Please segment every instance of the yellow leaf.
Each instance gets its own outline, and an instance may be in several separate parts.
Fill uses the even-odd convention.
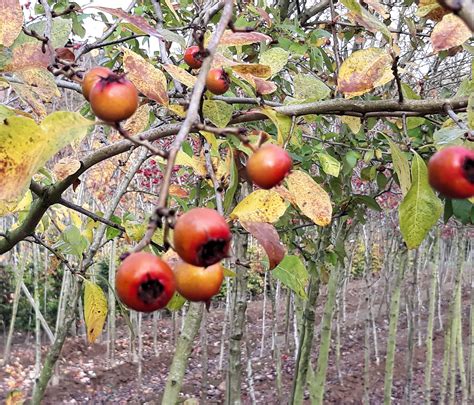
[[[32,176],[53,156],[64,147],[76,139],[81,139],[86,135],[88,127],[93,123],[77,113],[67,112],[55,112],[47,117],[39,126],[32,119],[16,116],[11,116],[0,122],[0,215],[6,214],[16,207],[28,189]]]
[[[150,99],[151,99],[164,106],[168,106],[169,102],[167,91],[167,82],[164,73],[155,67],[141,56],[126,48],[121,48],[124,53],[123,61],[125,70],[127,73],[127,78],[130,79],[140,92]]]
[[[94,343],[103,330],[103,328],[107,314],[108,309],[106,296],[99,286],[85,279],[84,300],[84,317],[87,331],[88,343]]]
[[[271,67],[267,65],[259,64],[236,64],[231,67],[232,70],[240,74],[246,75],[249,74],[253,76],[261,78],[266,79],[270,77],[272,73]]]
[[[172,104],[167,106],[169,110],[175,114],[179,117],[184,118],[186,115],[186,111],[184,107],[185,106]]]
[[[261,42],[271,41],[272,38],[264,34],[257,31],[247,32],[233,32],[230,30],[226,30],[219,43],[220,46],[230,46],[249,45],[254,43]]]
[[[61,94],[56,84],[53,74],[48,71],[44,69],[38,68],[28,69],[22,70],[17,73],[23,80],[27,84],[33,87],[33,91],[40,96],[41,100],[45,102],[49,102],[55,97],[60,97]]]
[[[33,200],[32,195],[30,190],[28,190],[24,196],[20,201],[17,206],[12,212],[25,211],[29,210],[30,207]]]
[[[12,390],[14,391],[9,392],[5,400],[5,405],[20,405],[24,403],[25,397],[23,393],[21,391],[17,390]]]
[[[440,22],[434,27],[430,38],[433,46],[433,50],[437,52],[455,47],[461,45],[471,37],[471,32],[470,30],[461,18],[451,13],[444,16]]]
[[[162,66],[169,74],[172,78],[178,81],[186,86],[190,88],[193,88],[197,80],[197,78],[178,66],[170,64],[166,64]]]
[[[278,113],[269,107],[260,108],[255,110],[260,112],[267,116],[273,123],[276,126],[278,135],[277,142],[279,145],[283,145],[284,142],[289,136],[291,128],[291,118]]]
[[[353,133],[356,134],[360,131],[361,126],[361,122],[360,118],[351,116],[341,116],[341,121],[348,126]]]
[[[181,150],[180,150],[177,155],[175,164],[177,165],[190,167],[193,168],[196,174],[202,176],[206,176],[207,174],[207,170],[204,162],[194,157],[189,156],[189,155]]]
[[[290,173],[286,179],[289,191],[292,195],[296,204],[304,215],[311,219],[316,225],[325,226],[331,222],[332,212],[332,207],[330,197],[322,187],[313,180],[311,176],[304,172],[299,170],[295,170]]]
[[[230,219],[237,219],[244,222],[265,222],[272,223],[277,222],[280,217],[285,213],[288,205],[277,192],[270,190],[256,190],[243,199],[234,209],[230,215]]]
[[[144,131],[148,125],[149,120],[150,118],[149,113],[150,115],[150,108],[149,104],[145,104],[140,106],[134,114],[124,123],[124,127],[131,135],[135,135],[140,133]]]
[[[41,119],[45,117],[47,113],[46,108],[44,104],[36,92],[35,92],[33,87],[28,85],[24,84],[11,83],[11,86],[20,99],[29,105],[37,116]]]
[[[350,55],[342,64],[339,72],[338,81],[338,90],[345,94],[346,97],[353,97],[361,95],[370,91],[374,88],[385,84],[394,79],[391,68],[392,64],[392,58],[385,49],[377,48],[369,48],[357,51]]]
[[[77,212],[72,210],[69,210],[70,220],[71,218],[71,223],[76,226],[79,230],[82,228],[82,222],[83,222],[81,218]]]
[[[55,164],[53,168],[53,172],[57,180],[59,181],[63,180],[76,172],[80,169],[81,165],[80,161],[71,157],[67,157],[60,160]]]

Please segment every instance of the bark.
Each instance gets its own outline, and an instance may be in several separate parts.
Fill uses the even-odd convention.
[[[184,375],[188,361],[188,357],[190,356],[194,340],[198,333],[204,308],[204,304],[200,303],[191,303],[185,319],[183,329],[177,342],[175,352],[168,376],[162,400],[162,405],[168,405],[177,403]]]

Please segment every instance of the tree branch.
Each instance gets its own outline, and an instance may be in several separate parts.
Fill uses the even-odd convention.
[[[298,105],[275,107],[276,112],[289,116],[299,116],[311,114],[342,115],[357,114],[364,117],[372,116],[376,114],[387,116],[417,115],[422,116],[432,114],[445,114],[445,105],[449,104],[453,111],[465,110],[467,106],[467,97],[462,98],[450,99],[406,100],[401,104],[396,100],[381,100],[373,101],[345,99],[336,99]],[[135,146],[132,142],[124,140],[95,151],[81,162],[81,167],[78,171],[62,181],[46,188],[43,194],[37,199],[33,201],[31,208],[24,221],[19,227],[7,233],[7,237],[0,237],[0,254],[7,252],[20,241],[32,233],[49,206],[59,202],[62,193],[67,189],[87,170],[100,162],[129,150]],[[183,124],[178,123],[147,130],[140,135],[140,139],[150,141],[177,134]],[[229,124],[235,124],[269,119],[268,117],[257,111],[249,111],[232,120]]]

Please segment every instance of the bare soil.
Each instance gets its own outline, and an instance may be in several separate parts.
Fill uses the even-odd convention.
[[[167,371],[172,359],[174,344],[173,326],[171,318],[167,317],[158,321],[158,341],[156,354],[153,343],[151,318],[143,318],[143,356],[141,378],[138,365],[129,355],[130,338],[126,326],[119,323],[116,342],[115,361],[113,365],[108,364],[106,357],[107,346],[105,342],[88,345],[82,337],[72,337],[67,340],[60,359],[58,381],[47,389],[44,404],[159,404],[166,380]],[[325,397],[325,403],[342,404],[361,404],[364,393],[364,348],[366,311],[364,297],[365,282],[353,281],[347,291],[346,322],[340,321],[340,377],[336,368],[335,342],[336,334],[334,328],[332,349],[330,354]],[[247,337],[250,350],[253,375],[253,388],[257,403],[268,404],[286,403],[291,391],[295,366],[293,330],[286,336],[284,320],[285,298],[278,304],[279,318],[277,342],[281,357],[283,391],[281,400],[277,398],[275,362],[273,358],[271,332],[271,306],[267,300],[265,342],[261,356],[263,300],[249,302],[247,310],[248,329]],[[182,388],[182,399],[195,398],[202,404],[222,404],[225,387],[225,363],[222,371],[218,368],[224,310],[216,306],[210,310],[206,324],[208,337],[208,362],[207,385],[203,387],[202,347],[198,335],[192,352]],[[0,399],[4,399],[14,389],[21,390],[26,397],[30,393],[34,376],[34,335],[19,334],[15,338],[10,365],[0,369]],[[388,332],[388,321],[385,308],[378,316],[379,302],[375,306],[379,359],[378,365],[371,346],[370,387],[370,404],[382,404],[383,400],[386,340]],[[392,395],[394,405],[403,403],[406,380],[406,357],[408,350],[406,307],[402,301],[398,330],[396,359]],[[422,309],[422,345],[417,347],[417,332],[413,360],[413,379],[410,404],[423,404],[425,356],[426,307]],[[432,403],[438,403],[443,363],[444,335],[436,321],[433,344]],[[463,297],[464,354],[467,359],[469,320],[469,295]],[[251,400],[246,370],[246,358],[244,354],[244,376],[242,381],[243,403],[250,404]],[[316,366],[319,341],[319,318],[317,318],[312,363]],[[443,314],[447,314],[449,296],[442,299]],[[317,314],[321,314],[324,299],[324,292],[319,299]],[[460,382],[457,381],[457,395],[460,395]],[[310,403],[307,391],[305,403]],[[47,347],[43,347],[43,359]]]

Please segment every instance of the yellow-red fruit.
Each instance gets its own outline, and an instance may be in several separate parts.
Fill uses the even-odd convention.
[[[456,146],[452,146],[439,151],[432,156],[428,164],[429,184],[444,196],[456,199],[462,199],[474,197],[474,151],[463,147]]]
[[[83,95],[88,102],[89,100],[90,92],[94,84],[95,84],[102,78],[107,78],[109,75],[114,74],[111,69],[104,67],[99,66],[91,69],[84,75],[81,85]]]
[[[184,60],[187,65],[193,69],[199,69],[202,65],[203,59],[201,55],[200,50],[198,46],[192,46],[188,48],[187,48],[184,54]]]
[[[174,294],[175,290],[175,280],[173,272],[167,263],[158,257],[150,253],[142,252],[133,253],[126,257],[118,269],[116,275],[116,292],[121,301],[128,307],[137,311],[144,312],[151,312],[166,306]]]
[[[231,233],[229,227],[224,218],[217,211],[207,208],[194,208],[189,211],[178,218],[174,227],[173,240],[174,249],[179,256],[186,262],[197,266],[206,267],[214,264],[227,257],[230,249]]]
[[[281,183],[282,181],[292,168],[292,160],[288,153],[282,148],[273,144],[268,143],[263,145],[254,153],[249,158],[246,167],[246,169],[248,176],[255,184],[264,189],[269,189]]]
[[[127,79],[124,76],[113,74],[106,78],[102,78],[93,85],[89,95],[91,107],[95,115],[99,118],[107,122],[119,122],[128,118],[134,114],[138,107],[138,92],[134,85]]]
[[[217,263],[208,267],[199,267],[183,262],[179,262],[174,269],[175,274],[176,286],[177,291],[185,298],[191,301],[202,301],[206,302],[219,292],[224,276],[223,268],[220,263]]]
[[[230,80],[228,74],[221,68],[215,68],[210,70],[206,79],[206,86],[208,90],[212,93],[216,95],[220,95],[225,93],[229,88],[230,84]]]

